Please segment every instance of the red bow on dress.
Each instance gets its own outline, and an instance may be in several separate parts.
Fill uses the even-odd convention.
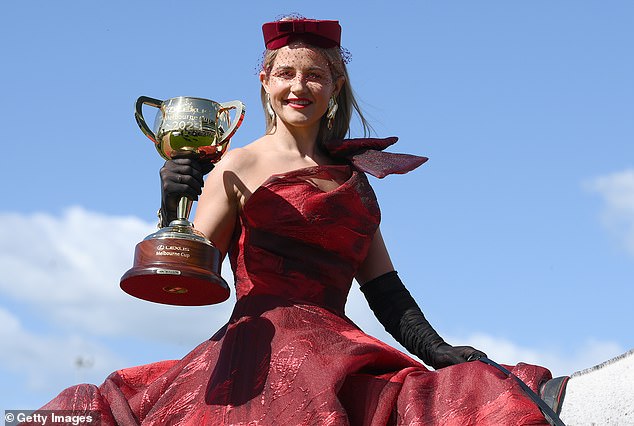
[[[349,160],[357,169],[370,174],[378,178],[382,178],[390,174],[403,174],[415,169],[427,161],[427,157],[405,154],[383,152],[383,150],[397,142],[397,137],[383,138],[385,139],[365,138],[332,140],[325,142],[324,146],[329,153],[334,157],[345,158]]]

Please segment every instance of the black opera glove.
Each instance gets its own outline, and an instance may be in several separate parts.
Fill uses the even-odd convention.
[[[185,196],[195,201],[202,192],[202,188],[204,184],[204,176],[213,169],[214,164],[208,161],[201,161],[192,157],[178,157],[165,162],[164,166],[160,169],[161,189],[161,207],[159,215],[160,219],[159,227],[167,226],[173,220],[177,218],[177,210],[180,199]]]
[[[428,322],[417,304],[403,284],[395,270],[375,278],[360,287],[378,320],[393,337],[411,353],[422,359],[424,363],[436,369],[477,359],[487,355],[471,346],[451,346],[443,340]]]

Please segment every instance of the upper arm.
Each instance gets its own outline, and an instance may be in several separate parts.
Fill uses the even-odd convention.
[[[361,265],[357,273],[356,278],[361,285],[379,276],[394,270],[390,257],[381,234],[380,229],[377,229],[369,250],[367,255],[364,261]]]
[[[203,233],[221,252],[223,256],[227,254],[235,226],[239,210],[239,197],[237,189],[239,180],[238,175],[243,162],[242,155],[233,150],[226,154],[223,158],[208,175],[205,180],[203,190],[196,208],[196,212],[194,220],[195,228]]]

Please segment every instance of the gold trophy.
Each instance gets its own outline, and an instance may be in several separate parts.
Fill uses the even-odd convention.
[[[193,306],[219,303],[229,298],[229,287],[220,274],[221,253],[201,232],[196,230],[188,219],[193,201],[183,196],[179,202],[176,219],[167,226],[152,234],[136,245],[133,267],[123,275],[119,284],[125,292],[141,299],[164,304]],[[178,157],[193,156],[204,161],[217,162],[228,149],[230,140],[244,119],[245,105],[239,101],[220,103],[206,99],[191,97],[176,97],[164,101],[143,96],[136,101],[135,116],[137,123],[145,135],[153,141],[159,154],[167,160]],[[147,125],[142,112],[143,105],[158,108],[153,131]],[[235,110],[232,120],[230,110]]]

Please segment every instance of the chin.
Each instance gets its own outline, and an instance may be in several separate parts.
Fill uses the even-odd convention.
[[[316,126],[318,127],[320,123],[320,119],[314,120],[316,119],[302,118],[297,118],[293,117],[295,118],[282,119],[286,127],[293,128],[293,127],[298,128],[307,128],[311,127]]]

